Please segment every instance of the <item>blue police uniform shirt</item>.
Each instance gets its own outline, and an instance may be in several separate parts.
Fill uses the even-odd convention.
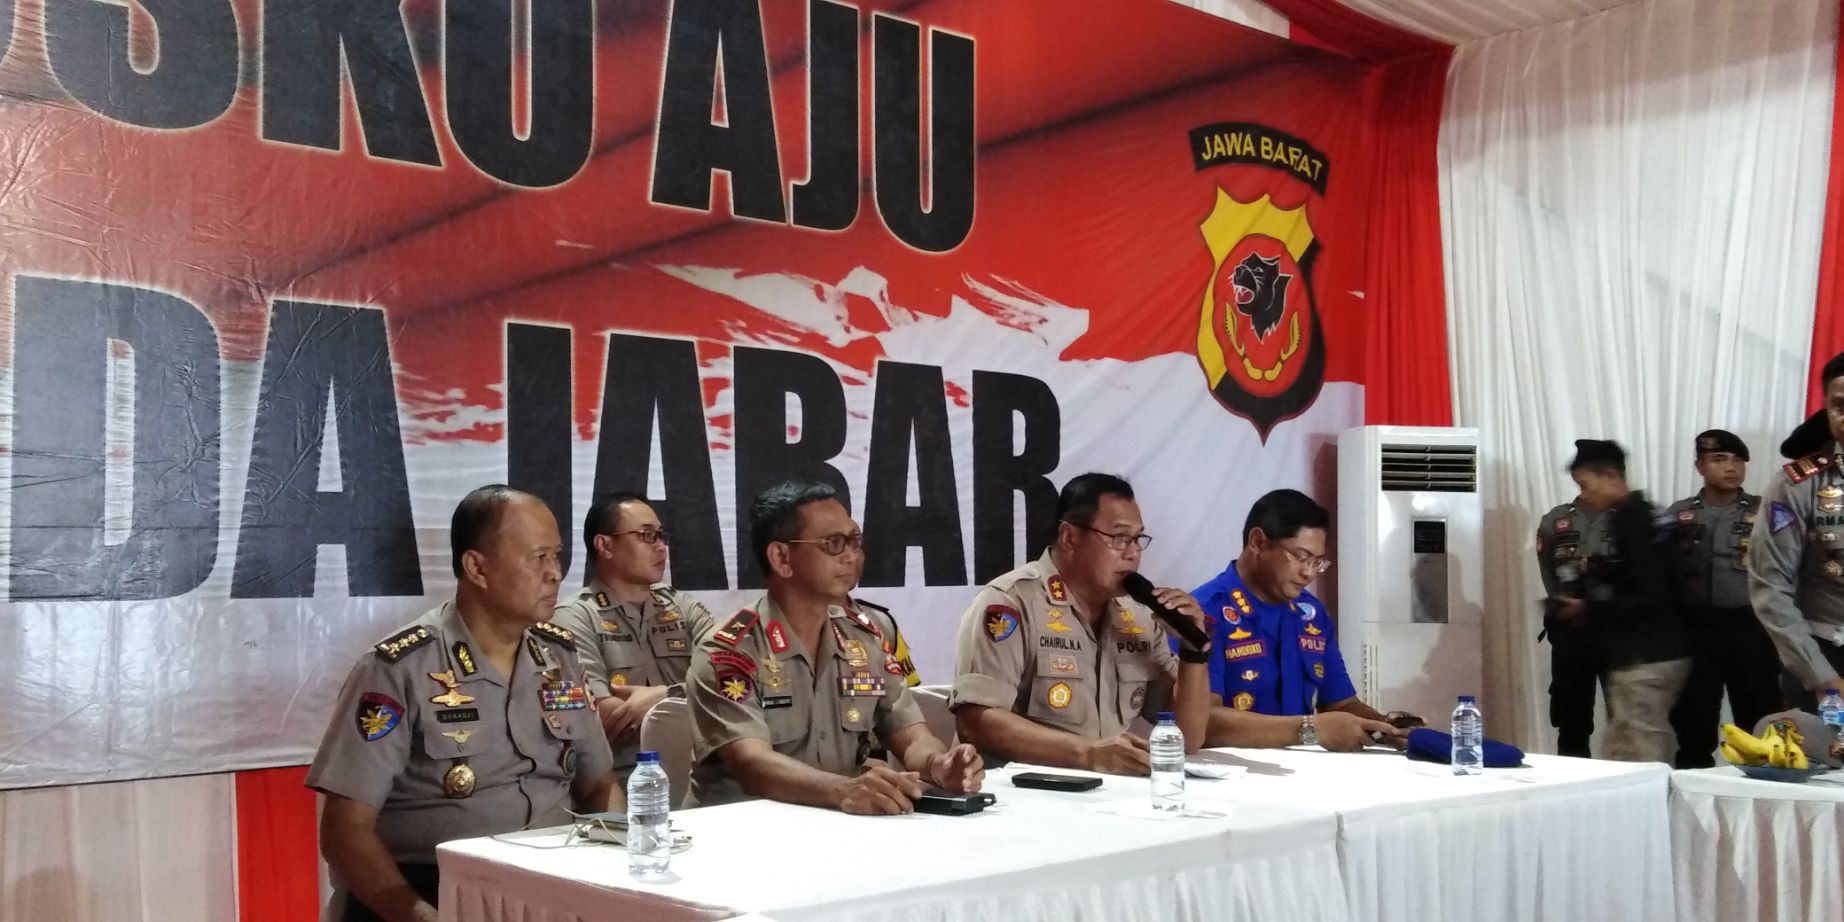
[[[1308,591],[1296,600],[1279,604],[1267,604],[1245,586],[1234,562],[1226,570],[1191,593],[1214,623],[1210,673],[1211,688],[1228,707],[1276,715],[1303,715],[1315,712],[1319,703],[1329,704],[1356,696],[1336,640],[1336,632],[1326,607]]]

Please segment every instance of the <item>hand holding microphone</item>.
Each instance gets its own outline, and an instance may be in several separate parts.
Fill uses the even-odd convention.
[[[1207,652],[1211,646],[1205,615],[1194,599],[1184,591],[1168,588],[1155,588],[1147,578],[1137,572],[1130,572],[1122,578],[1123,589],[1131,598],[1150,609],[1155,616],[1170,629],[1194,652]]]

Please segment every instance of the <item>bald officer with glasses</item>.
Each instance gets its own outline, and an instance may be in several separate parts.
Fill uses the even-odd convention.
[[[1222,573],[1192,592],[1206,612],[1215,613],[1210,681],[1212,690],[1230,710],[1302,717],[1299,743],[1311,745],[1319,742],[1313,716],[1321,712],[1340,712],[1370,721],[1414,720],[1403,714],[1382,714],[1358,698],[1339,650],[1330,612],[1306,587],[1332,565],[1325,555],[1329,513],[1300,491],[1285,489],[1267,493],[1253,505],[1245,522],[1241,555]],[[1381,734],[1378,741],[1399,742],[1395,735]]]
[[[1128,775],[1144,775],[1149,769],[1148,741],[1129,730],[1137,718],[1153,719],[1160,711],[1173,711],[1191,752],[1202,746],[1209,714],[1207,652],[1169,646],[1165,629],[1147,608],[1125,596],[1121,579],[1138,568],[1142,550],[1150,543],[1131,486],[1119,477],[1091,472],[1074,478],[1059,493],[1055,541],[1040,558],[993,580],[977,594],[960,623],[951,703],[960,736],[991,758]],[[1188,594],[1163,587],[1154,591],[1163,606],[1205,628],[1203,613]]]
[[[575,635],[578,653],[601,723],[613,749],[617,770],[624,780],[636,761],[640,723],[647,712],[666,697],[683,697],[682,687],[695,646],[712,628],[713,616],[698,600],[664,583],[669,538],[655,511],[645,499],[633,493],[611,493],[593,501],[584,521],[583,535],[591,578],[588,584],[554,612],[552,622]]]

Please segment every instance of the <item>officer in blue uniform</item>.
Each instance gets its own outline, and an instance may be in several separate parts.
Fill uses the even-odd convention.
[[[1315,715],[1337,713],[1377,722],[1419,723],[1405,714],[1382,714],[1358,698],[1338,646],[1329,609],[1305,587],[1331,566],[1325,555],[1329,514],[1308,495],[1286,488],[1265,494],[1252,506],[1243,529],[1243,552],[1225,571],[1192,592],[1213,622],[1211,688],[1226,710],[1301,717],[1300,744],[1319,744]],[[1232,736],[1237,714],[1213,714],[1211,737]],[[1382,733],[1379,738],[1396,743],[1396,735]]]

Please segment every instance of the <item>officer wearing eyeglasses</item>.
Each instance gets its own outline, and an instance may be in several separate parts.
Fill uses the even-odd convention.
[[[991,758],[1144,777],[1150,766],[1147,740],[1129,730],[1137,719],[1173,710],[1191,752],[1201,747],[1209,714],[1208,651],[1170,647],[1164,626],[1143,606],[1124,595],[1122,578],[1139,567],[1141,553],[1150,543],[1131,486],[1118,476],[1090,472],[1071,479],[1058,496],[1056,537],[1041,557],[986,584],[963,615],[957,643],[956,674],[950,700],[960,736]],[[1155,589],[1160,604],[1204,628],[1205,620],[1195,601],[1179,589]]]
[[[668,697],[681,697],[692,651],[712,627],[713,617],[701,602],[663,582],[667,563],[668,535],[654,509],[642,496],[620,491],[600,497],[591,504],[582,528],[590,579],[587,585],[555,610],[552,622],[575,635],[579,658],[603,728],[613,748],[617,770],[624,780],[636,761],[640,721],[653,706]]]
[[[1417,722],[1405,714],[1384,715],[1358,698],[1337,644],[1337,632],[1326,606],[1305,588],[1332,565],[1325,554],[1330,516],[1324,508],[1298,490],[1282,489],[1260,497],[1244,521],[1242,554],[1225,571],[1192,592],[1206,612],[1212,613],[1214,650],[1210,670],[1211,689],[1230,711],[1299,717],[1297,744],[1322,744],[1321,731],[1350,736],[1349,730],[1368,731],[1374,741],[1399,743],[1399,735],[1387,722]],[[1220,710],[1212,715],[1212,745],[1225,744],[1215,737],[1232,736],[1241,716]]]

